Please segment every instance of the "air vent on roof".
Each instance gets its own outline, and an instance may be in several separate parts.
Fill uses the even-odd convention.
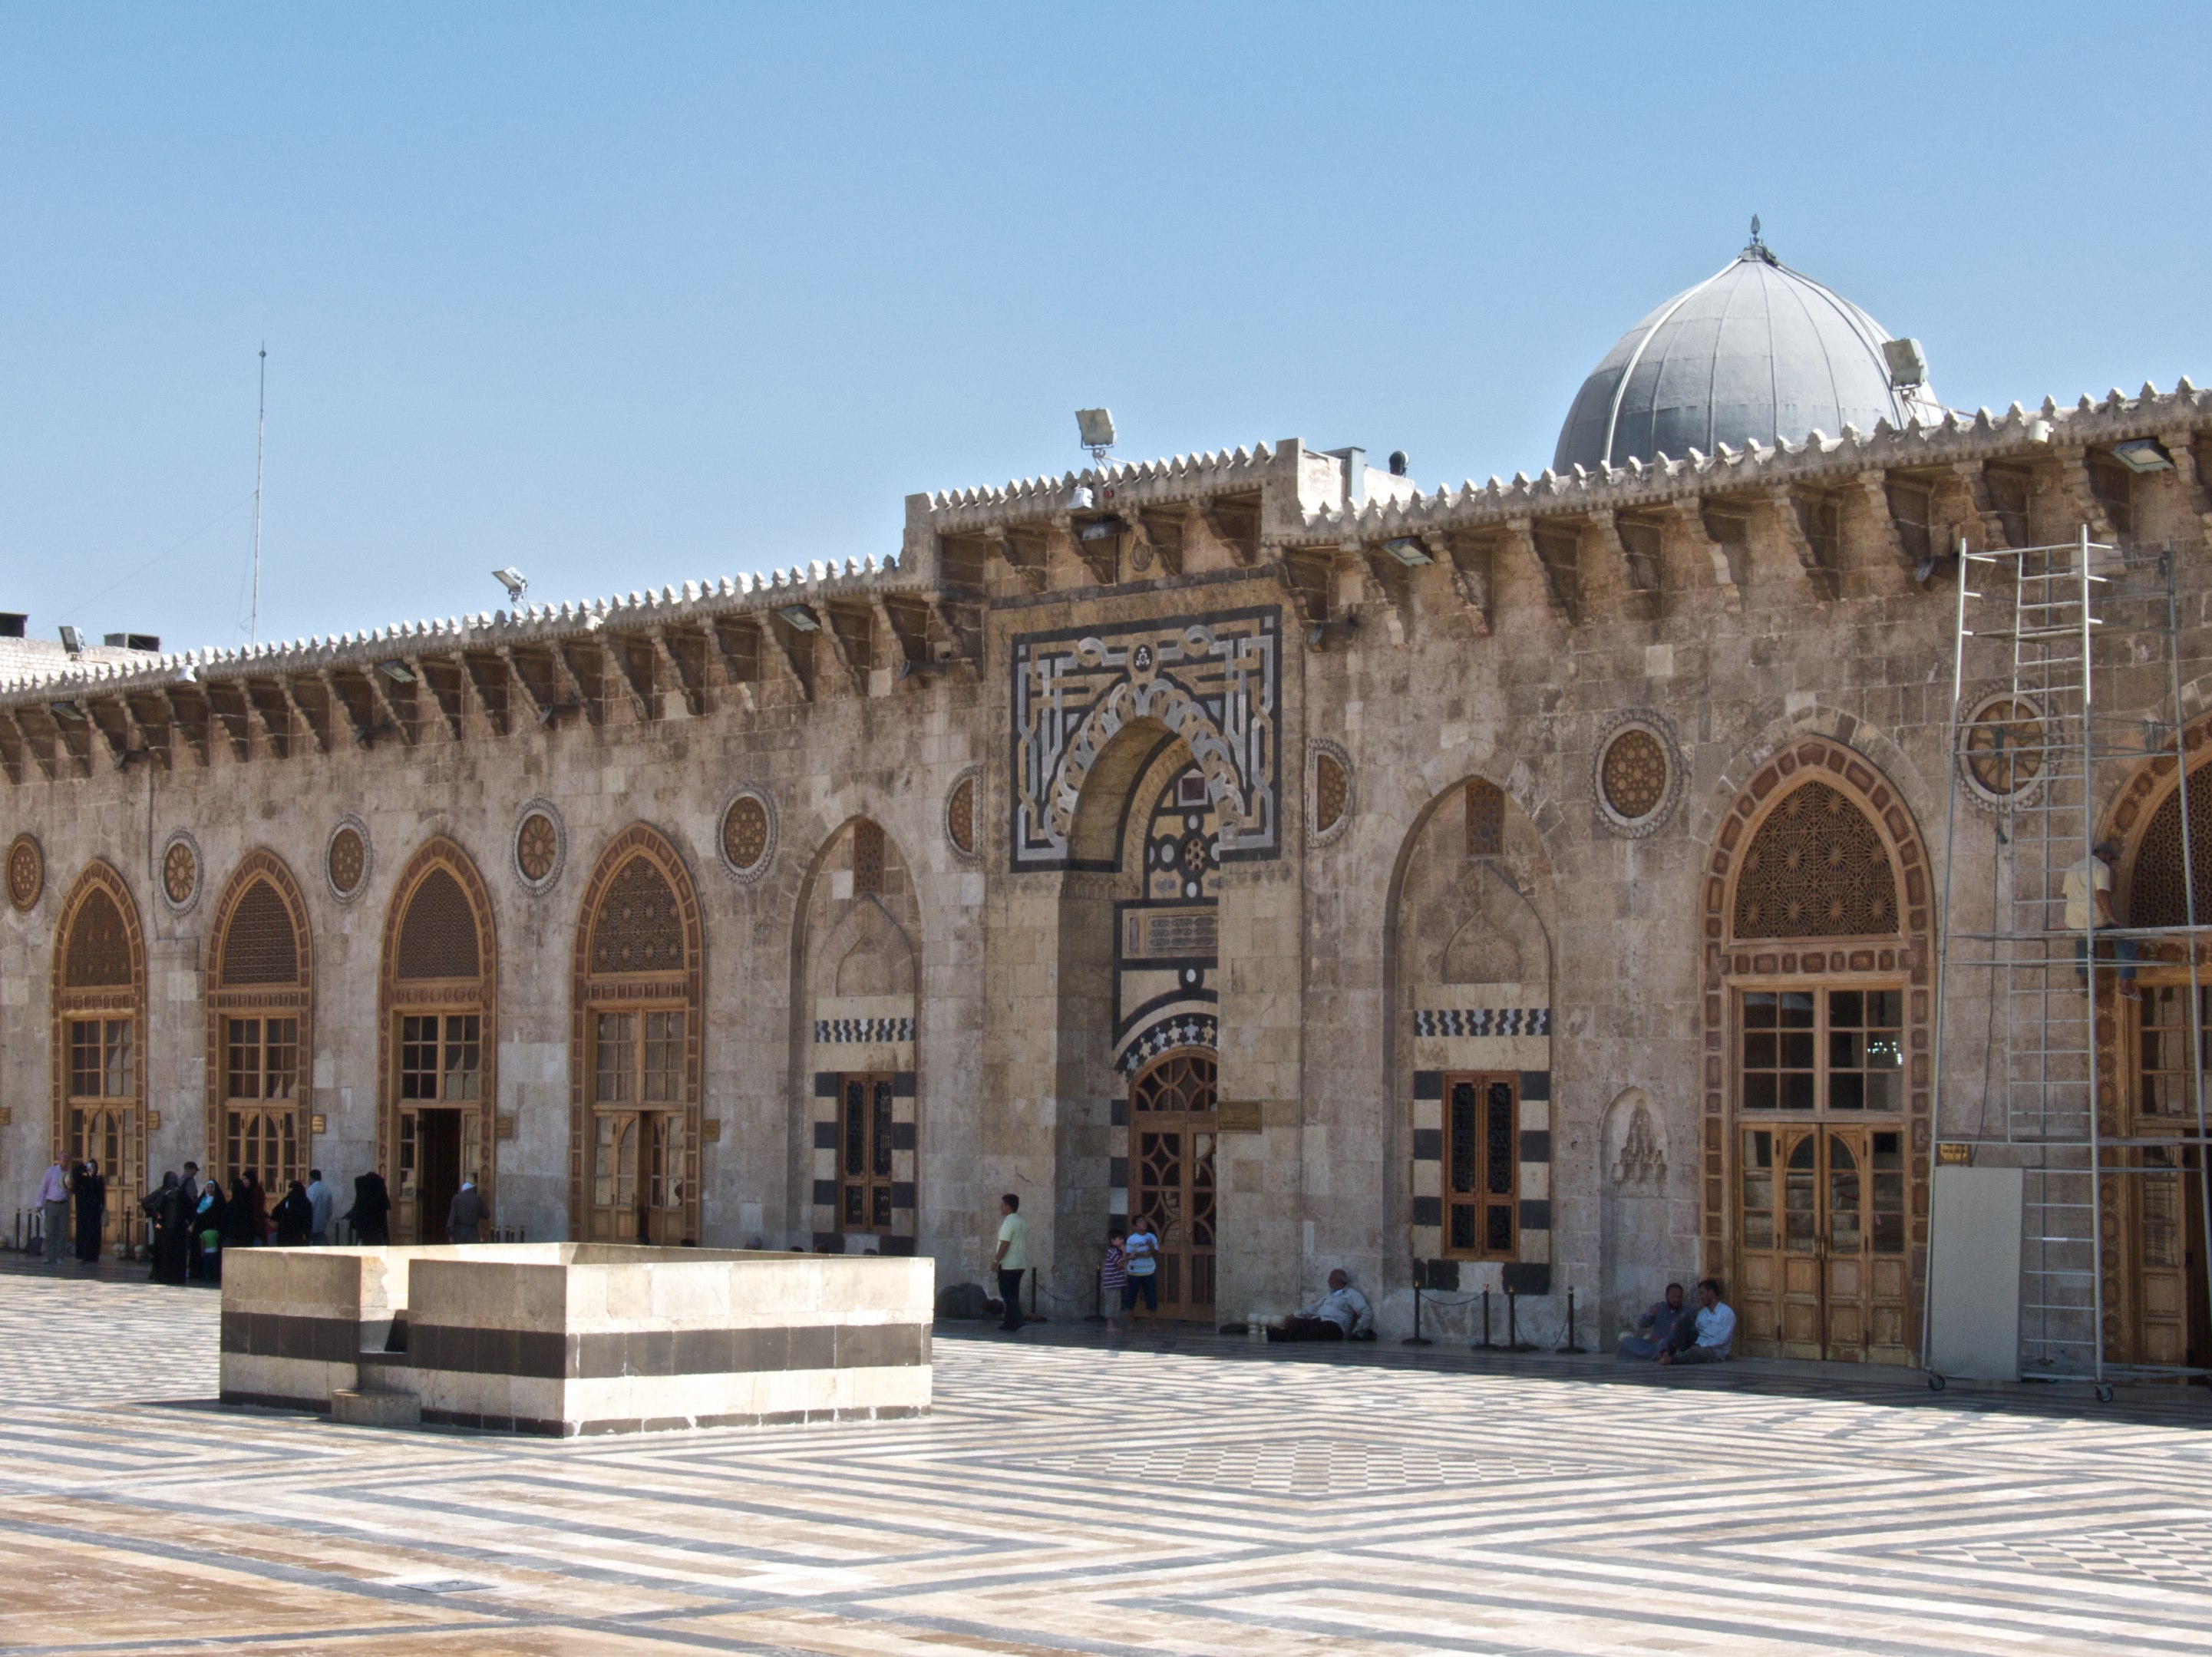
[[[159,635],[136,633],[118,632],[105,634],[103,642],[107,647],[125,649],[150,652],[158,652],[161,647]]]
[[[21,613],[0,612],[0,637],[23,638],[27,636],[27,615]]]

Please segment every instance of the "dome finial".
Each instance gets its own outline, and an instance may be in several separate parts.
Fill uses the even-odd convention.
[[[1759,216],[1754,212],[1750,222],[1750,238],[1743,253],[1748,257],[1756,257],[1771,260],[1771,255],[1761,239],[1761,227]]]

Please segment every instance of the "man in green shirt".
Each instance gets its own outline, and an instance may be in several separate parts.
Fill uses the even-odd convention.
[[[1000,1329],[1007,1332],[1020,1332],[1025,1321],[1018,1301],[1026,1265],[1027,1231],[1026,1222],[1019,1213],[1019,1195],[1009,1193],[1001,1198],[1001,1216],[994,1262],[1004,1311]]]

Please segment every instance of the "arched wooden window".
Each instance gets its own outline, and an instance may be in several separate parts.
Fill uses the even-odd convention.
[[[1723,820],[1705,883],[1706,1023],[1730,1057],[1709,1072],[1705,1162],[1706,1269],[1721,1277],[1741,1320],[1741,1350],[1754,1355],[1911,1363],[1917,1344],[1917,1288],[1923,1279],[1929,1107],[1931,890],[1917,828],[1896,792],[1856,753],[1824,739],[1804,738],[1759,771]]]
[[[603,853],[585,890],[578,920],[573,965],[571,1234],[580,1239],[670,1245],[697,1241],[702,966],[699,910],[694,886],[675,848],[656,830],[638,824],[623,832]]]
[[[273,1203],[293,1179],[305,1179],[312,1150],[312,938],[302,893],[285,863],[273,853],[257,849],[244,859],[217,902],[210,943],[210,981],[207,1005],[207,1162],[227,1187],[243,1172],[252,1170]]]
[[[474,1179],[496,1211],[496,933],[488,895],[474,864],[455,842],[440,836],[420,847],[398,878],[386,919],[380,972],[380,1165],[392,1191],[392,1242],[444,1243],[450,1201],[465,1179]]]
[[[136,1236],[137,1200],[147,1184],[145,1149],[145,966],[143,933],[136,905],[118,872],[97,860],[84,869],[64,901],[58,922],[52,976],[52,1149],[55,1154],[76,1161],[98,1159],[110,1190],[102,1249],[128,1248]]]

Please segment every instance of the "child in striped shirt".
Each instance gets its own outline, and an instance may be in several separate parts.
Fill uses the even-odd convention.
[[[1101,1266],[1101,1306],[1105,1316],[1106,1329],[1110,1332],[1120,1332],[1121,1326],[1115,1315],[1120,1308],[1127,1276],[1123,1229],[1117,1226],[1109,1229]]]

